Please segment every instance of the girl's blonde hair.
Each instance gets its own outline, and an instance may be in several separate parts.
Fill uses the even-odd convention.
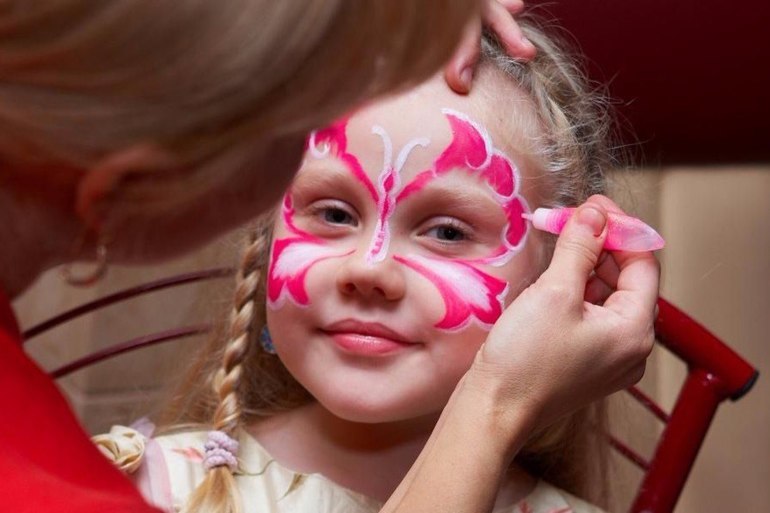
[[[206,190],[214,180],[227,180],[228,169],[210,163],[227,148],[299,134],[323,125],[364,99],[422,81],[448,59],[458,40],[461,29],[477,9],[477,0],[446,0],[362,2],[358,0],[177,0],[171,3],[154,0],[6,0],[0,9],[0,152],[3,173],[22,172],[30,166],[89,168],[104,155],[136,145],[152,143],[172,152],[181,162],[180,171],[150,184],[131,184],[125,208],[161,214],[174,211],[174,203]]]
[[[203,424],[234,434],[239,425],[304,404],[313,399],[288,372],[277,357],[262,350],[257,339],[266,322],[264,279],[271,239],[272,216],[266,216],[251,233],[237,276],[234,307],[227,336],[215,338],[202,353],[178,390],[171,407],[162,421],[169,425],[184,423]],[[608,141],[609,117],[601,96],[592,91],[572,58],[549,36],[540,31],[527,18],[519,21],[526,34],[539,50],[534,62],[523,64],[508,57],[494,38],[486,37],[483,43],[483,65],[492,64],[496,70],[522,90],[531,100],[538,117],[540,138],[534,144],[548,182],[547,199],[554,204],[577,205],[593,194],[605,192],[604,172],[615,164]],[[534,435],[518,457],[518,462],[535,475],[598,504],[606,501],[605,475],[607,451],[603,436],[605,404],[601,402],[583,409]],[[230,480],[226,487],[216,488],[232,478],[226,466],[211,471],[195,494],[187,511],[212,511],[235,489]],[[212,509],[199,507],[204,503]]]

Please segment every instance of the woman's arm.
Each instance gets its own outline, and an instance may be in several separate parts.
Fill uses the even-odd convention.
[[[424,449],[404,479],[382,509],[381,513],[433,512],[478,513],[492,510],[501,480],[514,456],[526,441],[534,426],[534,417],[523,405],[504,411],[496,401],[477,384],[469,373],[459,384]]]
[[[658,288],[659,266],[651,253],[617,253],[601,262],[601,271],[594,274],[606,235],[606,211],[619,209],[605,197],[593,197],[573,217],[559,238],[551,265],[538,281],[523,292],[506,311],[494,327],[471,368],[456,389],[428,443],[408,474],[382,510],[387,513],[426,512],[478,513],[492,509],[500,481],[512,460],[535,428],[545,425],[570,412],[638,381],[643,373],[645,360],[654,345],[653,320]],[[603,306],[584,301],[587,284],[595,282],[599,275],[607,291],[596,298]]]

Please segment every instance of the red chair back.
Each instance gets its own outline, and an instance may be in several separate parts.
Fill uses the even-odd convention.
[[[653,402],[637,390],[632,393],[666,424],[651,461],[646,462],[636,454],[627,455],[646,471],[637,496],[631,508],[631,513],[667,513],[673,511],[719,404],[727,399],[738,400],[750,390],[758,378],[758,371],[724,343],[691,318],[665,300],[658,300],[659,311],[655,326],[657,340],[688,365],[688,374],[671,413],[667,415]]]

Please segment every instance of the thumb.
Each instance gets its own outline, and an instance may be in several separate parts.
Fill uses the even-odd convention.
[[[584,294],[586,284],[599,259],[606,236],[607,215],[603,208],[595,204],[584,204],[576,209],[562,231],[557,241],[551,263],[546,273],[549,279],[555,280],[582,299]]]

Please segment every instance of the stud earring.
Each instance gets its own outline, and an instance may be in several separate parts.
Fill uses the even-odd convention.
[[[267,326],[264,326],[260,332],[259,339],[262,348],[266,353],[271,354],[277,354],[269,331]]]
[[[82,287],[88,287],[93,285],[99,281],[106,273],[108,265],[108,261],[107,248],[105,244],[99,244],[96,249],[96,257],[95,266],[90,272],[75,276],[71,263],[65,264],[61,269],[61,275],[64,281],[71,286]]]

